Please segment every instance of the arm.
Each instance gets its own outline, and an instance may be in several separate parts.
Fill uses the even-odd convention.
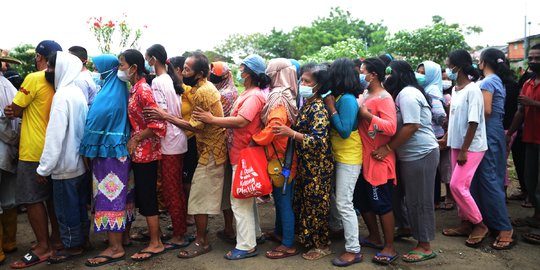
[[[4,112],[7,118],[12,118],[17,117],[21,118],[23,113],[24,108],[20,106],[19,106],[13,102],[11,105],[9,105],[4,108]]]
[[[519,106],[518,110],[514,116],[512,123],[506,134],[507,138],[507,139],[512,136],[515,132],[522,124],[524,120],[524,110],[523,106]]]
[[[186,121],[179,117],[176,117],[162,109],[158,107],[154,107],[156,108],[146,108],[142,111],[147,119],[151,119],[164,120],[184,130],[186,130],[194,132],[199,132],[201,131],[195,128],[194,128],[190,125],[188,121]]]
[[[148,128],[146,128],[146,129],[129,139],[127,146],[128,150],[128,153],[132,156],[133,156],[137,146],[139,145],[139,143],[145,139],[151,138],[156,136],[156,135],[152,129]]]
[[[482,89],[483,98],[484,102],[484,113],[486,118],[488,118],[491,116],[492,110],[492,104],[493,94],[490,92],[484,89]]]
[[[340,99],[337,105],[337,113],[333,113],[331,116],[331,121],[334,127],[343,139],[347,139],[350,135],[354,126],[356,125],[355,119],[358,112],[358,105],[356,101],[353,96],[349,95],[343,95]]]
[[[271,144],[274,140],[275,136],[273,129],[274,126],[283,126],[287,124],[288,119],[286,110],[284,106],[279,106],[271,109],[268,118],[268,123],[259,133],[252,136],[253,141],[259,145],[267,145]]]
[[[370,125],[368,128],[368,132],[376,131],[381,132],[381,134],[388,136],[392,136],[396,133],[397,125],[397,119],[395,105],[391,97],[382,98],[378,106],[380,116],[376,116],[372,114],[365,106],[360,107],[359,113],[362,118],[367,120]]]
[[[324,145],[329,143],[328,129],[327,128],[329,124],[328,116],[327,112],[324,107],[315,105],[315,106],[310,114],[309,119],[312,119],[310,133],[305,133],[303,134],[295,131],[288,126],[279,124],[273,127],[273,131],[276,136],[282,136],[293,137],[294,141],[301,142],[304,148],[321,149]]]
[[[60,160],[62,153],[62,146],[67,132],[68,124],[68,117],[67,108],[65,108],[63,102],[57,99],[53,101],[53,103],[47,128],[44,148],[40,159],[39,166],[36,171],[39,176],[49,176]]]

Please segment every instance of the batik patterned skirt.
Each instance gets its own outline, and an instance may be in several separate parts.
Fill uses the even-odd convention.
[[[105,231],[116,232],[123,232],[127,224],[131,223],[135,220],[134,188],[133,179],[130,175],[130,160],[126,157],[120,158],[93,158],[92,163],[93,191],[95,202],[95,211],[94,226],[95,232],[101,232]]]

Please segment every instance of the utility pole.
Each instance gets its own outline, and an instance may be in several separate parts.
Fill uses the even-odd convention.
[[[527,49],[528,45],[527,32],[527,17],[525,14],[524,21],[524,46],[523,44],[524,52],[524,58],[523,63],[525,66],[525,64],[527,60]]]

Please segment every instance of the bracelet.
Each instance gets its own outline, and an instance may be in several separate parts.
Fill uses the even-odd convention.
[[[296,140],[296,133],[298,132],[294,131],[293,135],[293,139]]]
[[[388,144],[385,145],[388,151],[391,152],[392,152],[392,150]]]

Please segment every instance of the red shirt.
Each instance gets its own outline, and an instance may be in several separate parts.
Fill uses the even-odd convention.
[[[540,108],[533,106],[524,106],[524,114],[525,112],[524,123],[523,136],[522,138],[523,142],[528,143],[540,144]],[[521,94],[530,98],[536,101],[540,101],[540,83],[535,86],[535,80],[534,78],[527,81],[523,86]]]
[[[143,117],[143,109],[147,107],[153,108],[158,106],[155,101],[151,87],[147,84],[145,79],[142,78],[131,88],[128,106],[128,115],[131,126],[131,138],[148,128],[152,130],[156,136],[142,140],[137,146],[135,153],[131,158],[132,161],[138,163],[147,163],[161,159],[161,151],[160,138],[164,137],[166,133],[166,125],[165,121],[159,120],[148,120]]]

